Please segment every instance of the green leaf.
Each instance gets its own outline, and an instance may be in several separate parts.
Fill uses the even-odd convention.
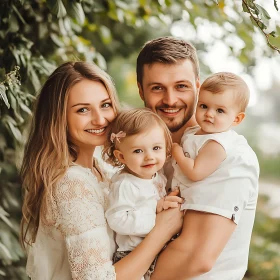
[[[58,19],[59,18],[66,16],[67,12],[63,3],[62,0],[47,0],[47,3],[52,12],[57,15]]]
[[[0,94],[1,100],[2,98],[4,102],[7,107],[10,108],[10,104],[7,98],[6,93],[6,89],[4,85],[2,84],[0,84]]]
[[[9,227],[13,229],[13,226],[9,219],[7,218],[9,215],[0,205],[0,217]]]
[[[73,12],[73,16],[77,21],[80,25],[83,25],[85,21],[85,16],[84,11],[81,4],[79,3],[73,3],[72,6]]]
[[[266,19],[271,19],[271,18],[267,11],[261,6],[257,4],[254,5],[256,5],[258,9],[261,13]]]
[[[250,13],[250,12],[248,8],[242,0],[242,7],[244,12],[249,13]]]
[[[274,6],[277,11],[278,11],[278,9],[277,0],[274,0]]]

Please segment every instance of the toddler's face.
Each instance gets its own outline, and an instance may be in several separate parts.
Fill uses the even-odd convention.
[[[122,138],[121,142],[118,146],[119,150],[114,151],[116,156],[117,156],[118,160],[126,165],[126,169],[132,174],[144,179],[151,179],[154,174],[162,168],[165,162],[166,158],[166,145],[164,132],[162,128],[158,125],[156,125],[139,134]]]
[[[207,134],[210,133],[217,133],[226,131],[230,129],[235,123],[236,119],[240,112],[238,105],[234,96],[234,92],[228,90],[222,93],[218,93],[214,94],[206,90],[202,90],[199,94],[199,98],[196,111],[196,121],[200,126],[202,131]]]

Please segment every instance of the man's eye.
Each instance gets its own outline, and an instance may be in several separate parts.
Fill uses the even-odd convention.
[[[88,110],[89,112],[88,108],[87,108],[83,107],[85,108],[80,108],[78,111],[78,112],[83,113],[87,112]]]
[[[160,86],[153,86],[152,89],[153,91],[157,91],[162,90],[162,87]]]
[[[132,152],[134,153],[141,153],[143,151],[141,149],[137,149]]]
[[[107,102],[107,103],[102,104],[102,108],[108,108],[112,106],[112,104]]]
[[[204,104],[200,104],[200,106],[199,107],[203,109],[206,109],[208,107]]]
[[[217,109],[217,112],[220,113],[224,113],[224,110],[222,109]]]
[[[178,87],[176,88],[183,89],[188,88],[188,86],[184,84],[180,84],[176,86]]]
[[[155,150],[160,150],[162,148],[160,146],[156,146],[152,149]]]

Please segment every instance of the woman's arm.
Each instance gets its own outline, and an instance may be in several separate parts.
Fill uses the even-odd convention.
[[[179,231],[182,224],[182,213],[177,209],[170,209],[159,214],[156,219],[156,225],[140,245],[130,254],[113,266],[110,254],[110,240],[107,231],[107,225],[104,213],[104,201],[103,192],[98,186],[96,182],[89,183],[89,179],[85,180],[78,174],[67,174],[62,184],[58,186],[54,193],[54,199],[56,207],[55,211],[57,216],[56,225],[64,237],[65,241],[72,278],[78,280],[96,279],[101,280],[134,280],[138,280],[145,274],[156,255],[170,238]]]
[[[117,280],[130,280],[139,279],[145,274],[153,260],[163,247],[167,241],[169,241],[172,236],[180,231],[182,225],[183,219],[183,212],[178,209],[180,208],[173,208],[164,211],[158,214],[156,218],[156,225],[152,230],[138,246],[128,255],[115,264]]]
[[[185,156],[182,147],[176,143],[173,143],[172,154],[180,168],[186,177],[193,181],[198,181],[202,180],[212,174],[226,157],[226,153],[224,149],[218,142],[214,141],[210,141],[204,145],[200,150],[197,156],[194,160]]]

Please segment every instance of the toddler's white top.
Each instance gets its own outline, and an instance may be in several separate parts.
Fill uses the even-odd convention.
[[[134,249],[152,229],[155,224],[157,200],[163,197],[166,193],[165,191],[166,179],[163,175],[156,173],[152,179],[142,179],[126,172],[121,172],[112,176],[112,181],[110,186],[110,190],[108,204],[108,208],[105,214],[109,225],[116,233],[116,240],[118,247],[118,251],[130,251]]]

